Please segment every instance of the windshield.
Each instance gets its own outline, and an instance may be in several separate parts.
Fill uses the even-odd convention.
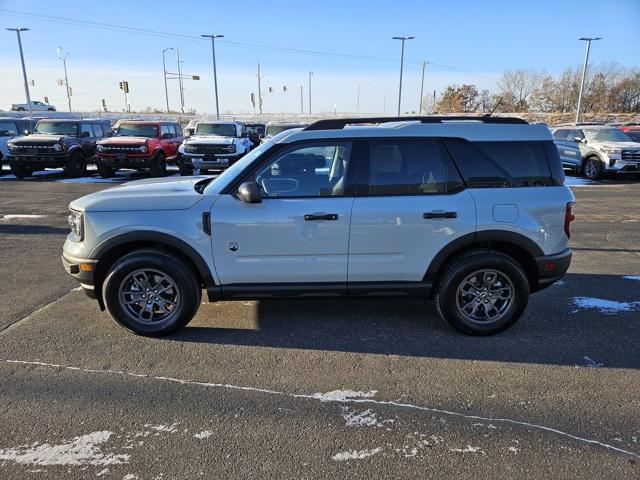
[[[634,142],[640,142],[640,130],[633,130],[635,131],[630,131],[626,132],[626,135],[631,138]]]
[[[158,134],[158,129],[157,125],[139,124],[131,124],[123,123],[119,125],[117,136],[132,136],[152,138],[157,138]]]
[[[236,124],[198,124],[195,131],[195,136],[202,135],[212,135],[230,137],[237,137]]]
[[[268,125],[266,128],[266,136],[273,136],[284,131],[299,127],[299,125]]]
[[[584,133],[589,141],[604,142],[627,142],[632,141],[631,138],[621,131],[615,128],[606,128],[602,129],[597,129],[591,130],[585,129]]]
[[[265,126],[263,125],[246,125],[246,129],[248,133],[253,134],[264,134],[265,132]]]
[[[259,156],[261,155],[273,146],[273,143],[265,143],[255,148],[245,155],[237,162],[227,169],[213,181],[209,184],[205,190],[204,194],[216,194],[218,193],[241,172]]]
[[[42,134],[53,135],[73,136],[77,136],[78,132],[78,123],[50,122],[39,122],[36,127],[36,133]]]
[[[15,122],[8,122],[0,121],[0,136],[14,136],[18,135],[18,129]]]

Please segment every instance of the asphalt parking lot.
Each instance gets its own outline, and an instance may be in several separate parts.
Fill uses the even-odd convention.
[[[51,171],[25,181],[0,176],[0,478],[105,478],[109,479],[264,478],[640,478],[640,275],[640,183],[611,180],[593,184],[569,178],[578,201],[572,243],[574,258],[569,275],[561,282],[532,297],[526,314],[511,330],[489,339],[461,336],[439,320],[432,305],[420,301],[342,300],[205,303],[186,330],[161,340],[136,337],[118,328],[66,275],[58,259],[66,232],[67,203],[72,199],[134,177],[125,173],[105,183],[96,178],[65,180],[59,171]]]

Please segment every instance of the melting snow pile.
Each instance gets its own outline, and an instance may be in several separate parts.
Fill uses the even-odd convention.
[[[383,449],[379,447],[371,450],[349,450],[337,453],[332,458],[333,460],[338,461],[344,461],[362,459],[370,457],[380,452]]]
[[[375,390],[367,392],[348,390],[335,390],[325,393],[316,393],[311,396],[312,398],[317,399],[324,402],[334,402],[347,401],[358,398],[369,398],[374,397],[377,392]]]
[[[574,306],[579,309],[595,309],[606,315],[614,315],[623,312],[629,312],[637,310],[640,310],[640,301],[630,302],[620,302],[590,297],[575,297],[572,301]]]

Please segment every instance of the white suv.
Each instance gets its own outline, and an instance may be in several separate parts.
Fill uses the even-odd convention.
[[[494,334],[509,327],[523,315],[530,294],[550,285],[564,275],[572,258],[568,243],[574,197],[566,185],[558,153],[548,128],[513,118],[414,117],[324,120],[256,148],[215,179],[203,177],[136,181],[86,196],[71,202],[71,232],[63,247],[63,265],[119,324],[132,332],[152,336],[167,334],[185,326],[198,310],[203,287],[210,301],[283,297],[327,298],[342,297],[407,297],[434,298],[440,315],[461,332],[478,335]]]

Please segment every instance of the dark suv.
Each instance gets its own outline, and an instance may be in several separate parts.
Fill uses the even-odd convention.
[[[29,135],[13,139],[8,142],[8,160],[12,173],[19,178],[29,177],[34,171],[63,167],[65,174],[70,177],[77,177],[86,171],[87,162],[94,156],[97,141],[101,139],[112,135],[111,125],[108,120],[100,119],[77,120],[63,119],[45,119],[38,122],[34,133]]]

